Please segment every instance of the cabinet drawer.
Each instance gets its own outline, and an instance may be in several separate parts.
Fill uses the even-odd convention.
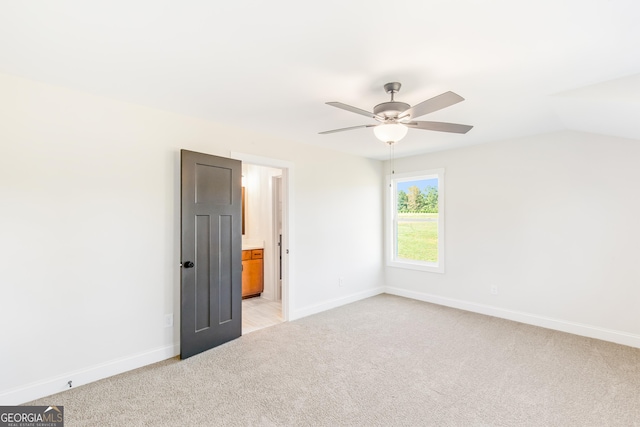
[[[250,250],[243,250],[242,253],[242,261],[249,260],[251,259],[252,251]]]
[[[263,257],[263,249],[256,249],[251,251],[251,259],[262,259]]]

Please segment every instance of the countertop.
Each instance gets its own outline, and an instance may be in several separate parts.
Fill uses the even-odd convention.
[[[242,250],[264,249],[264,241],[259,239],[243,238],[242,243]]]

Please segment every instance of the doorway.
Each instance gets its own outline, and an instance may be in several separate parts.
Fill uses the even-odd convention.
[[[242,299],[242,333],[244,334],[288,320],[289,303],[288,268],[289,214],[288,210],[289,192],[288,180],[291,172],[291,164],[282,161],[235,153],[231,153],[231,157],[242,161],[242,175],[245,198],[245,231],[242,238],[245,262],[255,264],[255,260],[248,261],[249,251],[260,256],[263,266],[263,286],[257,296],[253,287]]]

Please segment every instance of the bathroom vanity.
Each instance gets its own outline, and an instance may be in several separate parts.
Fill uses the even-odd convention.
[[[257,248],[247,249],[243,248],[242,253],[242,298],[247,298],[256,296],[260,296],[264,289],[264,277],[263,254],[263,248]]]

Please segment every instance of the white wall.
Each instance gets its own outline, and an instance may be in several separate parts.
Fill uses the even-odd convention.
[[[308,184],[303,191],[296,191],[296,232],[299,238],[310,244],[302,250],[297,250],[296,261],[299,268],[310,273],[304,277],[305,294],[296,294],[295,299],[300,307],[310,307],[294,313],[294,318],[330,307],[321,302],[327,298],[338,299],[353,293],[362,294],[384,283],[381,248],[383,243],[382,203],[381,164],[372,161],[371,168],[356,167],[351,158],[325,155],[320,152],[315,153],[309,150],[301,154],[300,160],[305,166],[296,168],[296,178]],[[359,236],[350,244],[345,244],[345,236]],[[380,200],[378,207],[373,207],[368,201],[376,198]],[[344,279],[344,287],[337,287],[340,276]]]
[[[179,282],[179,149],[183,148],[225,157],[233,151],[289,161],[294,165],[291,241],[292,318],[298,317],[381,291],[383,285],[380,252],[382,225],[380,179],[381,163],[223,126],[217,124],[0,74],[0,278],[0,361],[0,404],[15,404],[63,390],[69,379],[77,385],[178,354]],[[174,313],[175,328],[163,328],[166,313]],[[338,288],[337,276],[346,277],[346,287]]]
[[[640,200],[638,196],[640,141],[573,132],[564,132],[517,140],[501,142],[396,160],[395,173],[445,167],[446,217],[445,274],[428,273],[387,267],[386,278],[389,292],[640,347],[640,268]],[[499,295],[490,295],[491,285],[498,285]]]

